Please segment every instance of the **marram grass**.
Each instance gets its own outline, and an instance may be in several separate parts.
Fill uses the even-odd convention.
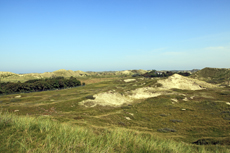
[[[9,152],[46,153],[46,152],[51,153],[70,153],[74,152],[93,153],[98,153],[129,152],[144,153],[151,152],[174,153],[192,153],[221,152],[225,153],[230,151],[225,147],[215,146],[212,148],[208,148],[204,146],[197,146],[158,138],[153,135],[148,135],[120,128],[113,130],[109,129],[99,130],[99,132],[95,132],[93,129],[74,126],[63,124],[53,121],[49,119],[45,119],[41,117],[36,118],[25,116],[18,116],[8,112],[4,113],[0,112],[0,151],[5,153]]]

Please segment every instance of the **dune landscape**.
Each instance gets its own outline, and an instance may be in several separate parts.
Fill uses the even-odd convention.
[[[166,0],[162,1],[152,0],[28,0],[0,0],[0,143],[0,153],[230,153],[230,19],[230,0]]]
[[[1,127],[3,132],[1,138],[6,134],[11,137],[8,144],[2,139],[4,146],[1,151],[10,147],[15,144],[12,150],[23,150],[22,146],[26,146],[26,150],[30,151],[40,152],[37,145],[27,145],[30,144],[43,144],[47,152],[51,152],[55,150],[54,146],[47,146],[48,136],[52,137],[52,145],[56,144],[60,133],[48,129],[57,124],[60,130],[66,126],[70,129],[74,127],[78,129],[81,135],[88,130],[87,135],[76,142],[68,139],[68,143],[73,143],[72,147],[66,144],[57,150],[70,150],[72,149],[86,152],[85,147],[89,145],[96,152],[105,152],[106,149],[112,152],[127,152],[137,147],[139,149],[152,152],[156,151],[170,152],[176,149],[179,152],[214,152],[218,146],[219,152],[228,152],[230,141],[229,137],[230,123],[230,87],[228,84],[228,77],[229,69],[222,69],[226,75],[218,75],[214,72],[220,69],[205,68],[190,74],[190,76],[185,76],[175,73],[167,77],[144,77],[145,73],[141,76],[136,76],[131,73],[124,75],[120,72],[107,73],[107,75],[93,75],[73,76],[78,79],[85,82],[89,80],[97,79],[97,81],[75,88],[66,88],[58,90],[53,90],[25,93],[4,94],[0,95],[1,117]],[[84,138],[90,136],[105,144],[111,147],[99,147],[92,142],[86,143]],[[206,77],[200,75],[207,69],[212,72],[215,76],[210,76],[209,81],[204,81]],[[9,82],[13,75],[9,73],[1,73],[2,82],[7,79]],[[168,139],[173,146],[167,145],[166,149],[157,148],[155,143],[169,143]],[[112,142],[105,141],[105,138],[96,136],[105,133],[107,138],[116,135]],[[8,135],[10,131],[14,130],[17,127],[23,130],[14,136]],[[59,74],[66,78],[70,77],[70,71],[61,70]],[[152,142],[143,148],[139,148],[141,143],[151,138]],[[20,137],[24,143],[16,145],[16,137]],[[209,83],[211,79],[223,81],[216,83]],[[132,135],[130,140],[126,140],[125,134]],[[29,132],[30,136],[28,140],[25,131]],[[42,135],[41,139],[34,139],[38,135]],[[126,141],[126,143],[119,143],[114,141]],[[122,146],[127,143],[133,147]],[[122,134],[119,139],[117,137],[121,131]],[[71,139],[76,139],[76,138],[72,134]],[[138,142],[131,142],[138,138]],[[24,77],[32,75],[27,73]],[[25,126],[27,121],[31,124]],[[149,70],[144,72],[151,74]],[[56,77],[59,77],[55,70]],[[50,135],[53,131],[55,134]],[[43,135],[45,132],[47,136]]]

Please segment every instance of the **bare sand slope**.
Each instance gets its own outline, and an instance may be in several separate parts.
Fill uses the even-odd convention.
[[[176,88],[184,90],[201,90],[207,88],[215,88],[219,86],[211,84],[210,84],[203,81],[182,76],[178,74],[175,74],[171,76],[167,79],[163,80],[158,80],[158,84],[159,83],[163,85],[163,88],[168,89]]]
[[[163,92],[160,91],[156,92],[156,89],[155,89],[151,87],[146,87],[142,88],[139,88],[128,93],[130,94],[125,93],[127,94],[125,95],[121,95],[120,93],[112,92],[111,91],[102,93],[96,94],[92,97],[96,98],[93,100],[86,100],[79,103],[80,105],[84,105],[87,107],[93,107],[97,105],[108,106],[113,106],[115,107],[123,105],[124,103],[128,104],[132,103],[135,99],[144,99],[152,97],[156,97],[162,95],[163,93]],[[164,94],[168,94],[166,93],[164,93]]]
[[[124,96],[118,93],[104,92],[106,93],[101,93],[94,95],[95,99],[93,100],[86,100],[79,103],[82,104],[86,106],[88,105],[89,107],[93,107],[97,105],[107,106],[105,105],[114,106],[120,106],[125,103],[131,103],[132,101],[132,99],[126,96]]]

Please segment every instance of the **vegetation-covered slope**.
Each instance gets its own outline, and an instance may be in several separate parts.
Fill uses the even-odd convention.
[[[75,71],[69,70],[61,69],[53,72],[37,73],[19,74],[8,72],[0,72],[0,81],[3,82],[19,82],[17,81],[23,82],[34,79],[42,79],[54,77],[63,77],[68,78],[72,76],[73,77],[81,78],[90,77],[97,77],[102,78],[113,77],[122,76],[122,77],[126,76],[130,76],[136,73],[142,74],[148,72],[147,70],[133,70],[117,71],[113,71],[95,72],[85,72],[78,70],[79,71]]]
[[[205,68],[203,69],[199,71],[198,71],[191,75],[191,77],[200,79],[201,80],[208,81],[206,82],[221,84],[219,83],[224,84],[230,85],[227,83],[229,83],[230,75],[230,69],[222,68]]]
[[[111,129],[81,128],[82,127],[63,124],[41,117],[36,118],[32,117],[24,116],[19,117],[13,114],[5,113],[0,112],[0,144],[1,142],[0,152],[8,153],[9,152],[40,152],[44,153],[57,152],[73,152],[96,153],[108,152],[110,153],[117,152],[121,153],[126,152],[140,153],[151,152],[165,152],[176,153],[180,152],[187,153],[203,153],[216,151],[221,152],[226,152],[230,151],[227,148],[218,146],[208,148],[199,146],[191,145],[186,144],[181,142],[176,142],[170,139],[165,140],[154,135],[149,133],[137,132],[138,131],[128,130],[123,128]]]

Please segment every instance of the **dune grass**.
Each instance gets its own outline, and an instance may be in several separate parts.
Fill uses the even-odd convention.
[[[191,77],[195,78],[199,78],[200,79],[208,82],[211,83],[226,85],[228,85],[229,87],[230,83],[229,85],[230,79],[230,69],[224,68],[209,68],[207,67],[203,69],[199,71],[198,71],[191,75]]]
[[[14,114],[6,112],[4,113],[0,112],[0,141],[1,143],[0,152],[44,152],[92,152],[110,152],[139,152],[137,153],[146,152],[151,152],[186,153],[197,152],[201,153],[212,152],[221,152],[225,153],[230,151],[227,148],[218,146],[215,146],[211,148],[206,148],[202,146],[189,145],[184,143],[176,142],[170,139],[164,140],[153,135],[124,129],[123,128],[109,129],[96,129],[84,128],[77,126],[71,126],[67,124],[61,124],[58,122],[47,119],[40,117],[37,118],[25,116],[18,116]]]

